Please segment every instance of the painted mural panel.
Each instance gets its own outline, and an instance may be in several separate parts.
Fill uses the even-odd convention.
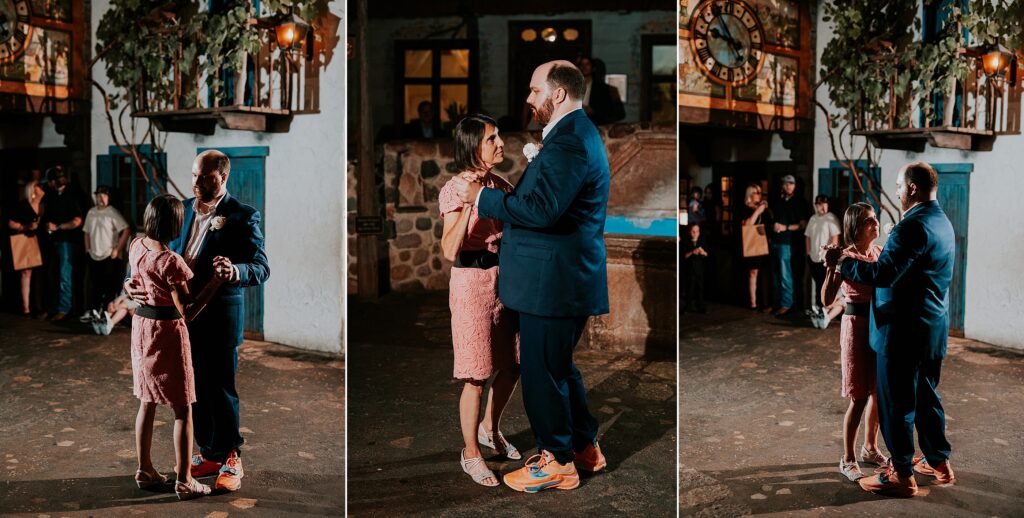
[[[32,31],[24,53],[14,61],[0,66],[0,92],[13,93],[61,98],[67,98],[70,75],[71,51],[71,32],[41,27],[35,27]]]

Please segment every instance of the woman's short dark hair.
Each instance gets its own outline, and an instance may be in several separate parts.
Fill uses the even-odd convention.
[[[153,198],[146,207],[144,214],[144,231],[146,236],[153,240],[163,243],[167,243],[179,237],[183,223],[183,216],[184,210],[182,202],[172,195],[164,194]]]
[[[461,171],[484,169],[480,152],[480,148],[486,132],[487,125],[498,127],[497,123],[491,117],[481,114],[470,114],[461,120],[456,126],[454,140],[454,160],[456,168]]]
[[[826,195],[817,195],[814,200],[815,205],[816,204],[828,204],[829,202],[829,197]]]
[[[874,208],[869,204],[861,202],[857,202],[849,206],[845,212],[843,222],[843,240],[844,246],[850,246],[855,244],[857,237],[860,223],[864,214],[868,212],[874,212]]]

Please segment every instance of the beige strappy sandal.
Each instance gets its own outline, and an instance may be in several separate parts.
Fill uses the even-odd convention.
[[[488,434],[481,423],[478,425],[478,434],[477,439],[479,444],[495,450],[502,454],[507,458],[511,460],[518,460],[522,458],[520,452],[509,442],[503,436],[500,431]]]
[[[169,478],[157,472],[155,476],[147,472],[140,470],[138,470],[135,475],[135,480],[139,489],[147,489],[163,485],[167,483]]]
[[[189,483],[175,482],[175,492],[179,500],[188,500],[211,494],[212,491],[210,486],[200,483],[195,477],[189,479]]]
[[[465,448],[460,453],[460,458],[462,469],[471,476],[475,483],[488,487],[495,487],[499,485],[498,477],[488,468],[483,458],[479,457],[465,459]],[[488,478],[494,479],[494,483],[485,483],[484,480]]]

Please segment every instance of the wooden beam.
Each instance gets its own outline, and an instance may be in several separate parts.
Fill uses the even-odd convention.
[[[369,91],[369,63],[367,49],[369,42],[369,16],[367,0],[357,0],[357,35],[356,48],[358,68],[358,118],[359,132],[358,139],[357,214],[359,218],[382,218],[378,204],[373,155],[373,130]],[[381,292],[380,279],[379,236],[375,234],[358,234],[357,239],[357,271],[358,295],[364,299],[374,299],[379,297]]]

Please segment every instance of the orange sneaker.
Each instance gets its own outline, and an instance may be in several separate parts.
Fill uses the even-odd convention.
[[[562,464],[558,463],[550,452],[544,450],[528,459],[523,467],[504,476],[504,484],[517,491],[535,493],[545,489],[556,488],[566,490],[573,489],[579,486],[579,477],[573,462]]]
[[[211,475],[217,474],[221,468],[222,463],[210,461],[204,458],[200,453],[197,453],[192,456],[190,471],[192,477],[205,477]]]
[[[236,491],[240,489],[241,485],[241,479],[244,475],[242,463],[236,449],[230,453],[224,464],[221,468],[215,483],[215,489],[229,491]]]
[[[574,464],[581,470],[589,472],[597,472],[603,470],[607,465],[606,459],[601,450],[596,438],[593,443],[587,446],[582,452],[578,452],[574,454]]]
[[[916,495],[918,491],[918,487],[913,474],[906,477],[900,477],[891,463],[875,471],[877,475],[864,477],[858,480],[859,485],[865,490],[874,493],[889,496],[908,498]]]
[[[913,468],[915,472],[925,475],[935,477],[931,485],[950,485],[955,484],[956,479],[948,460],[945,461],[938,465],[934,466],[929,465],[925,458],[913,458],[914,465]]]

